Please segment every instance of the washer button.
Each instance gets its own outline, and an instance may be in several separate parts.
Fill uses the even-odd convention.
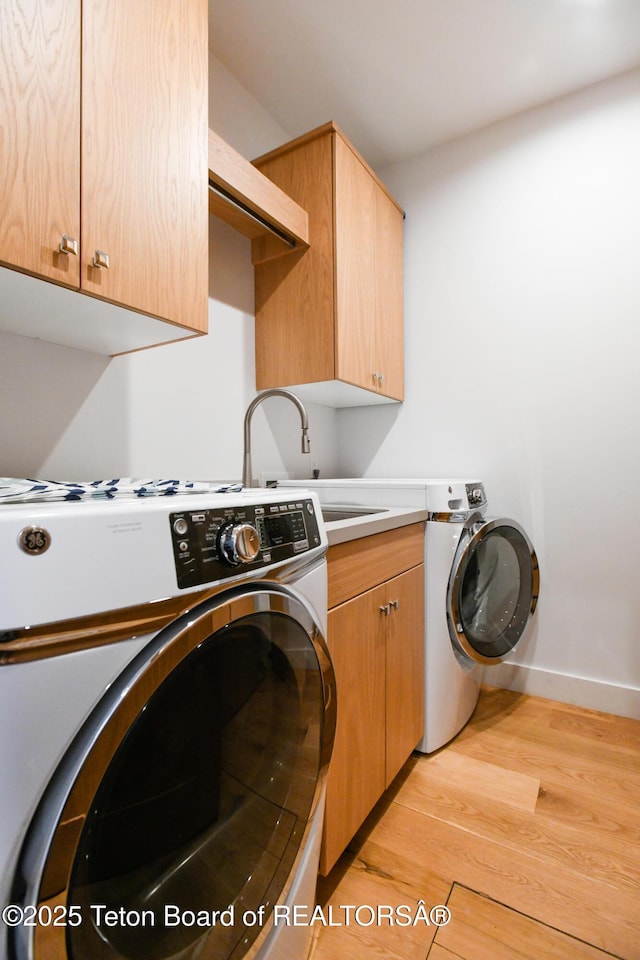
[[[186,534],[188,529],[188,525],[186,519],[181,517],[175,520],[173,526],[174,530],[178,535],[182,536]]]

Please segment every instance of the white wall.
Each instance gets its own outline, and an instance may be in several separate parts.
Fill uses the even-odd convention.
[[[316,464],[325,476],[478,476],[485,480],[493,513],[513,516],[528,528],[540,556],[543,589],[533,632],[517,656],[519,667],[502,669],[492,677],[503,684],[622,713],[637,712],[640,683],[640,572],[636,488],[640,473],[638,356],[640,304],[640,72],[636,71],[380,172],[406,210],[407,399],[404,405],[335,411],[310,405],[312,457],[300,455],[297,414],[284,400],[270,400],[257,411],[254,424],[255,469],[305,477]],[[222,224],[211,221],[210,336],[111,360],[0,333],[0,474],[84,480],[115,475],[233,479],[241,474],[243,412],[254,394],[253,279],[248,242]],[[220,65],[212,61],[210,123],[239,151],[251,157],[288,138]]]
[[[405,261],[407,398],[403,407],[350,410],[339,415],[342,476],[474,476],[485,480],[492,513],[515,517],[528,529],[539,554],[543,587],[534,630],[515,657],[520,665],[487,675],[494,682],[622,713],[640,713],[640,560],[638,508],[640,440],[640,70],[380,171],[383,178],[407,212]]]
[[[0,334],[0,474],[7,476],[78,480],[116,476],[239,479],[242,471],[243,413],[255,393],[253,278],[249,241],[220,222],[210,218],[209,336],[111,359],[7,334]],[[286,472],[295,477],[310,476],[313,465],[331,473],[336,464],[335,411],[309,405],[312,456],[301,455],[299,419],[295,408],[284,399],[268,400],[255,414],[253,427],[255,472]],[[249,159],[289,139],[287,132],[277,125],[216,60],[210,64],[210,125]]]

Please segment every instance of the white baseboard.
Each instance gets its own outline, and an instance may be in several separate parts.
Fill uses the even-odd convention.
[[[576,705],[581,707],[605,712],[634,719],[640,719],[640,689],[618,685],[596,680],[556,673],[533,667],[506,663],[484,670],[484,683],[499,687]]]

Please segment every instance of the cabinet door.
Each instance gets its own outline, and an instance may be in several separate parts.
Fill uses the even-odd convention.
[[[377,388],[374,351],[375,343],[375,251],[376,185],[369,172],[340,136],[335,135],[335,227],[337,341],[336,362],[337,375],[341,380],[372,390]]]
[[[0,206],[0,262],[73,287],[79,284],[79,257],[58,252],[63,233],[79,242],[80,225],[80,0],[3,0],[0,4],[0,179],[2,183],[2,202]]]
[[[404,323],[403,300],[403,214],[381,188],[377,186],[375,203],[376,221],[375,280],[376,284],[375,305],[375,365],[385,379],[378,381],[378,390],[386,396],[399,400],[404,400]]]
[[[337,697],[337,723],[335,743],[327,781],[327,794],[320,873],[327,874],[384,790],[385,786],[385,672],[384,627],[376,599],[381,588],[376,588],[329,611],[328,618],[328,643],[336,675]]]
[[[208,8],[206,0],[83,0],[82,163],[82,289],[86,292],[196,330],[206,330],[208,274],[207,133],[207,35]],[[109,256],[109,269],[92,265],[96,250]]]
[[[336,135],[336,188],[336,240],[337,374],[340,379],[400,400],[404,399],[403,292],[403,214],[382,188],[356,154]]]
[[[390,614],[386,618],[387,633],[386,652],[386,775],[385,788],[389,785],[416,746],[423,735],[424,715],[424,564],[420,565],[384,584],[385,603],[391,603]]]

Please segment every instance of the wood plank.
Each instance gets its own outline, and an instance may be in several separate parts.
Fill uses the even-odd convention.
[[[591,738],[555,728],[554,722],[559,716],[557,703],[510,692],[490,689],[483,696],[473,716],[473,725],[466,728],[456,738],[455,751],[489,760],[499,766],[505,766],[538,776],[541,769],[545,769],[545,782],[576,787],[593,796],[605,794],[613,800],[635,807],[640,793],[640,722],[621,718],[630,732],[635,724],[636,736],[624,734],[625,743],[606,743],[600,738]],[[589,712],[566,706],[565,711],[585,718]]]
[[[292,240],[295,246],[306,248],[309,244],[308,216],[306,211],[274,183],[266,177],[213,130],[209,129],[208,148],[209,180],[256,216]],[[230,203],[210,192],[209,201],[210,212],[251,238],[263,236],[268,230],[240,211]],[[289,248],[280,244],[279,249],[285,253]]]
[[[612,955],[468,889],[455,884],[447,905],[451,912],[451,922],[437,930],[436,943],[462,960],[519,960],[606,960]]]
[[[490,725],[519,732],[522,726],[530,727],[535,719],[535,728],[528,731],[532,735],[552,736],[552,731],[573,737],[574,748],[590,754],[595,743],[603,744],[606,749],[599,752],[610,762],[619,762],[624,766],[630,755],[637,759],[640,742],[640,721],[542,698],[534,698],[512,691],[483,686],[483,698],[477,709],[474,719],[474,728],[485,728],[483,721]],[[565,738],[553,736],[555,743]]]
[[[625,890],[567,867],[550,868],[548,863],[529,855],[526,840],[517,856],[485,838],[392,803],[382,814],[367,837],[361,830],[359,856],[370,870],[386,871],[391,852],[394,859],[414,863],[414,871],[427,864],[431,872],[476,890],[516,910],[629,960],[637,960],[637,892]]]
[[[337,892],[352,871],[378,876],[381,884],[403,882],[406,889],[431,891],[459,885],[475,892],[455,931],[454,922],[437,932],[428,960],[470,960],[528,958],[527,945],[532,945],[536,958],[604,960],[602,950],[624,960],[640,960],[638,913],[640,878],[640,815],[636,775],[640,758],[640,723],[527,696],[484,688],[470,724],[446,747],[429,757],[413,756],[353,839],[350,852],[324,882],[323,892],[335,883]],[[384,956],[385,930],[379,930],[375,943],[379,956]],[[318,939],[331,941],[332,932],[323,930]],[[537,779],[541,786],[534,806],[533,791]],[[431,903],[446,902],[441,893]],[[448,937],[455,932],[455,945]]]
[[[639,724],[637,720],[595,712],[588,713],[575,710],[562,710],[554,707],[551,711],[550,728],[557,731],[586,739],[590,742],[596,741],[605,744],[609,747],[616,747],[625,750],[631,749],[637,752],[639,736]]]
[[[636,890],[640,903],[640,868],[636,851],[629,847],[627,840],[613,832],[591,834],[589,844],[585,846],[583,828],[570,822],[560,822],[550,816],[540,817],[533,815],[534,811],[523,811],[506,805],[497,789],[499,780],[492,789],[490,781],[485,781],[486,790],[482,793],[479,783],[472,783],[473,770],[469,771],[469,782],[447,783],[430,776],[430,759],[424,758],[413,770],[396,795],[395,801],[481,837],[492,840],[500,847],[518,852],[525,843],[530,856],[547,861],[551,867],[566,866],[610,883]]]
[[[445,948],[440,945],[436,942],[434,942],[428,955],[428,960],[460,960],[460,957],[455,955]]]
[[[449,796],[453,793],[476,799],[481,802],[498,798],[501,803],[529,813],[535,812],[540,788],[539,778],[506,769],[485,761],[466,757],[450,749],[419,759],[412,775],[401,786],[395,797],[396,802],[429,812],[428,802],[425,798],[426,793],[445,794]]]
[[[434,904],[446,903],[451,885],[441,874],[432,870],[424,858],[407,857],[404,851],[388,849],[384,862],[364,857],[362,851],[355,853],[351,850],[345,853],[334,871],[326,877],[319,877],[317,891],[319,903],[325,905],[330,903],[345,902],[346,891],[352,889],[351,884],[355,883],[363,888],[356,893],[363,903],[364,891],[373,878],[378,883],[379,896],[375,903],[384,903],[388,898],[390,888],[394,889],[398,904],[421,899]],[[365,825],[359,833],[363,836],[370,828]]]
[[[606,797],[587,794],[579,788],[549,786],[543,785],[540,789],[536,810],[537,818],[549,818],[570,823],[575,827],[601,836],[603,842],[608,843],[611,837],[624,843],[640,846],[640,805],[613,803]]]
[[[626,763],[618,763],[615,757],[607,756],[607,748],[597,749],[600,745],[595,745],[591,757],[588,751],[571,750],[571,745],[566,738],[560,737],[555,741],[538,733],[528,732],[525,725],[519,733],[493,730],[490,738],[479,741],[465,732],[457,738],[455,748],[458,753],[486,760],[500,766],[543,778],[545,783],[571,787],[596,797],[605,794],[614,802],[636,807],[640,789],[640,774],[627,757]]]
[[[312,960],[359,960],[367,954],[387,960],[424,960],[437,928],[420,923],[413,926],[401,926],[384,919],[367,926],[352,922],[341,927],[323,928],[313,953]],[[445,902],[450,887],[437,877],[424,872],[420,884],[411,884],[400,869],[392,875],[368,870],[362,861],[357,860],[351,870],[347,871],[325,903],[325,910],[330,906],[334,907],[336,920],[343,916],[339,906],[364,907],[362,918],[366,923],[370,914],[367,908],[381,905],[394,909],[407,906],[413,913],[420,898],[431,904]]]

